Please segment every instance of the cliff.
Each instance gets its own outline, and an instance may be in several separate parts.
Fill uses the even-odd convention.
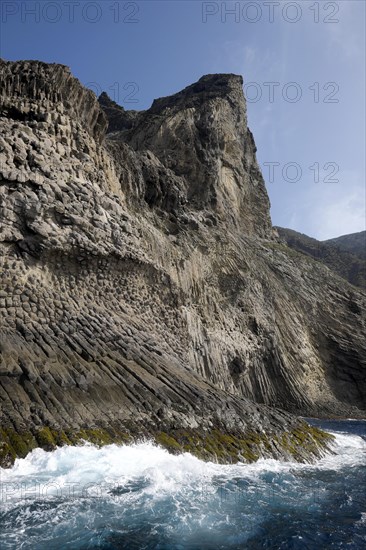
[[[111,115],[110,139],[119,142],[124,141],[136,152],[151,151],[162,165],[172,171],[180,179],[176,182],[174,195],[167,201],[167,190],[153,185],[145,198],[150,206],[161,206],[170,211],[180,205],[186,205],[186,210],[200,213],[203,223],[207,225],[204,216],[216,224],[220,223],[248,236],[270,237],[272,232],[269,210],[269,201],[263,178],[255,157],[256,148],[253,137],[247,125],[246,105],[243,93],[243,77],[230,74],[204,76],[195,84],[172,96],[155,100],[149,110],[140,113],[132,112],[133,119],[126,117],[126,111],[109,101],[104,94],[101,98],[101,104],[107,115]],[[117,114],[119,108],[120,114],[119,120]]]
[[[209,75],[172,97],[156,100],[148,111],[127,113],[103,95],[100,102],[74,78],[66,67],[32,61],[0,62],[1,116],[0,160],[1,334],[0,378],[1,460],[4,465],[38,445],[45,447],[87,439],[100,443],[150,436],[173,451],[184,450],[221,461],[253,460],[263,455],[309,461],[326,449],[327,437],[291,414],[364,416],[366,406],[364,316],[366,295],[315,261],[293,251],[276,238],[270,223],[268,195],[255,156],[255,144],[247,124],[241,76]],[[107,116],[111,116],[111,131],[107,133]]]

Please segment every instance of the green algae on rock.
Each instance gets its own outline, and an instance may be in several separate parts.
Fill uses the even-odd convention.
[[[71,430],[62,431],[44,427],[33,433],[29,432],[16,433],[13,429],[1,429],[0,434],[0,467],[10,467],[14,462],[16,458],[25,458],[27,454],[36,448],[41,448],[47,451],[51,451],[59,447],[67,445],[82,445],[86,443],[91,443],[100,447],[114,443],[119,445],[130,444],[143,440],[152,440],[173,454],[189,453],[204,461],[211,461],[222,464],[227,464],[239,462],[248,463],[254,462],[260,458],[268,458],[276,456],[301,462],[311,462],[331,451],[331,443],[335,437],[319,429],[310,426],[302,422],[295,430],[272,436],[259,432],[249,432],[245,434],[235,433],[224,433],[217,429],[208,431],[196,429],[176,429],[168,433],[160,431],[149,435],[146,433],[133,436],[129,433],[95,428],[87,428],[75,431]]]

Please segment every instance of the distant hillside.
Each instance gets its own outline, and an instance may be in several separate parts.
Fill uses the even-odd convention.
[[[321,262],[333,271],[354,285],[362,288],[366,288],[366,267],[365,240],[366,232],[352,234],[325,241],[320,241],[303,234],[287,228],[276,227],[281,238],[285,240],[288,246]]]
[[[344,251],[350,252],[366,260],[366,230],[361,232],[355,233],[338,237],[339,238],[329,239],[323,243],[335,245],[338,248]]]

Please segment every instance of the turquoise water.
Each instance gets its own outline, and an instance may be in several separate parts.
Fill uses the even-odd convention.
[[[312,421],[336,435],[335,454],[327,456],[313,466],[272,460],[261,460],[254,464],[225,466],[203,462],[188,454],[175,456],[150,443],[121,447],[113,445],[98,449],[90,445],[78,448],[64,447],[50,453],[37,449],[25,458],[17,461],[11,470],[1,470],[0,550],[15,549],[55,550],[60,549],[270,549],[366,549],[366,421]]]

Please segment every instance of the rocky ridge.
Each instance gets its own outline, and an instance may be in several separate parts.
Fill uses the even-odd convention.
[[[364,327],[365,295],[317,263],[294,252],[277,239],[270,223],[268,195],[255,156],[255,144],[247,125],[241,76],[209,75],[176,95],[155,101],[149,111],[129,113],[102,96],[99,104],[93,93],[83,88],[66,67],[30,61],[0,62],[0,157],[1,337],[0,376],[1,460],[4,465],[38,445],[48,447],[87,438],[99,443],[149,435],[173,451],[184,450],[221,461],[252,460],[264,455],[310,461],[326,447],[326,437],[291,414],[364,416],[366,407]],[[106,136],[109,115],[113,123]]]
[[[366,260],[366,230],[360,232],[342,236],[324,241],[324,243],[334,245],[337,249],[342,251],[346,251],[363,259]]]
[[[289,247],[317,260],[322,263],[338,275],[348,281],[352,284],[366,291],[366,232],[359,233],[325,241],[319,241],[308,236],[287,228],[275,227],[280,237]]]

